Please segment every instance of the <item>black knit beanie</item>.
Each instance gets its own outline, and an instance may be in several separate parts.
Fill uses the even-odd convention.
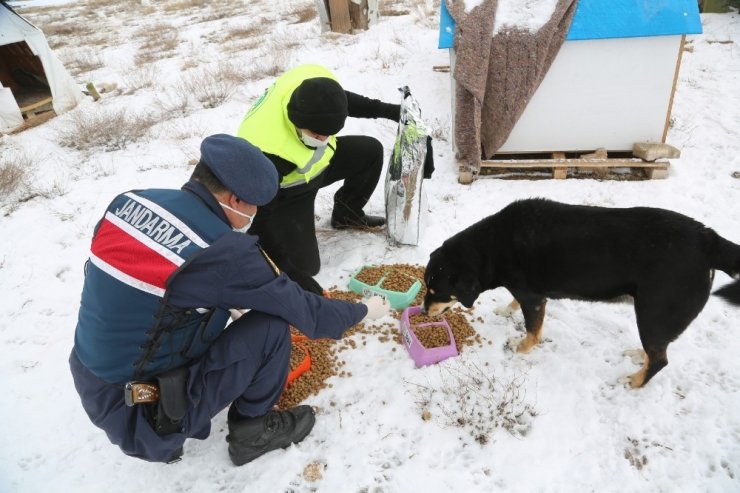
[[[288,116],[291,122],[298,128],[310,130],[320,135],[328,136],[337,134],[343,127],[348,113],[346,93],[339,83],[332,79],[323,77],[305,79],[293,92],[287,107]]]

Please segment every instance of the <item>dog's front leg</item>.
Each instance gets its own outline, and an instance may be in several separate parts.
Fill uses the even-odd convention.
[[[546,299],[542,298],[534,301],[526,300],[520,300],[520,304],[525,322],[525,326],[527,333],[525,337],[518,343],[516,351],[520,353],[527,353],[541,340],[541,334],[545,313]]]

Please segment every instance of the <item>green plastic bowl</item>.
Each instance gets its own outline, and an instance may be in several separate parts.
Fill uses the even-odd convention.
[[[356,293],[367,297],[375,294],[383,296],[388,300],[392,309],[402,309],[408,307],[414,301],[422,286],[421,282],[417,279],[406,292],[391,291],[381,288],[386,276],[384,274],[375,285],[370,285],[358,280],[356,276],[366,268],[376,268],[380,266],[372,265],[365,265],[353,272],[349,282],[349,289]]]

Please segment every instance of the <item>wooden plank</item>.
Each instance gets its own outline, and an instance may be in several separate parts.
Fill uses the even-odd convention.
[[[29,114],[27,118],[19,127],[11,131],[10,134],[16,134],[24,131],[28,129],[42,124],[56,116],[56,113],[52,110],[42,112]]]
[[[349,0],[329,0],[329,10],[331,27],[332,31],[340,33],[350,33],[352,28],[349,10]]]
[[[535,168],[558,167],[579,168],[611,168],[620,167],[643,168],[656,168],[660,169],[668,167],[669,163],[665,161],[646,162],[640,159],[624,158],[598,159],[581,159],[574,158],[570,159],[533,159],[511,160],[486,160],[481,162],[481,168],[512,168],[525,170]]]
[[[670,125],[670,118],[676,89],[678,81],[679,72],[685,45],[685,35],[681,35],[679,50],[677,58],[672,86],[669,100],[664,129],[661,142],[665,144]]]
[[[670,164],[667,160],[658,160],[650,162],[635,158],[565,158],[563,153],[552,153],[552,158],[514,159],[506,159],[486,160],[481,162],[481,175],[493,177],[501,176],[537,179],[546,178],[548,173],[553,179],[566,179],[570,170],[573,177],[582,177],[587,176],[599,179],[623,179],[626,175],[619,170],[628,169],[633,178],[661,179],[667,178]]]
[[[553,169],[553,179],[567,179],[567,174],[568,168],[564,166],[555,166]],[[552,161],[560,163],[565,161],[565,152],[555,152],[551,154],[553,157]]]
[[[646,172],[648,179],[664,179],[668,177],[668,167],[666,166],[665,168],[661,168],[647,169]]]
[[[39,108],[52,102],[52,97],[50,96],[25,106],[21,107],[20,108],[21,113],[26,113],[38,108]]]

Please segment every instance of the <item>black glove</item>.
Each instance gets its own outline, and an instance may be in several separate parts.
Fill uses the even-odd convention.
[[[296,270],[290,273],[286,272],[286,274],[302,288],[307,291],[314,293],[318,295],[323,296],[324,290],[320,284],[314,280],[314,278],[304,272],[299,270]]]
[[[426,155],[424,164],[423,179],[430,179],[435,169],[433,156],[432,137],[427,135],[426,151]]]

